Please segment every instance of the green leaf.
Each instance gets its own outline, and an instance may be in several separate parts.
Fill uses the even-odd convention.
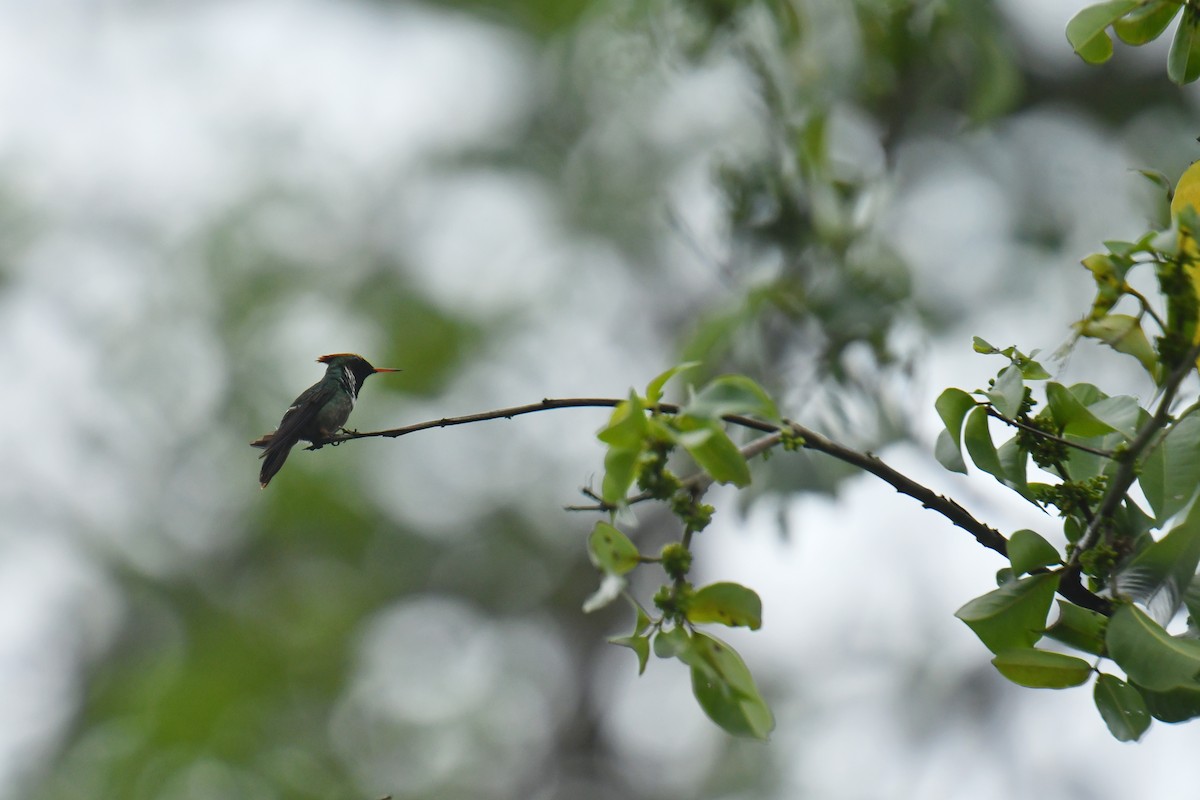
[[[1181,21],[1176,30],[1168,56],[1167,72],[1170,79],[1178,85],[1183,85],[1195,81],[1200,75],[1200,16],[1191,6],[1185,8]]]
[[[668,630],[662,630],[653,639],[653,650],[656,656],[663,659],[678,657],[682,658],[691,650],[691,639],[686,630],[679,625]]]
[[[770,710],[759,692],[747,667],[736,651],[720,640],[697,631],[692,638],[692,650],[689,658],[683,659],[692,666],[693,692],[700,706],[714,722],[731,734],[766,740],[775,724]]]
[[[1106,641],[1108,655],[1125,671],[1130,681],[1154,691],[1163,691],[1195,685],[1196,678],[1200,673],[1200,642],[1172,636],[1136,606],[1127,604],[1119,606],[1109,620]]]
[[[936,440],[934,453],[937,461],[947,470],[967,475],[967,468],[962,456],[961,448],[948,431],[943,429],[939,433]]]
[[[633,635],[643,635],[651,625],[652,621],[643,608],[635,601],[631,601],[635,609],[636,614]]]
[[[1108,618],[1102,614],[1061,600],[1057,601],[1059,612],[1057,621],[1045,632],[1047,636],[1074,648],[1095,655],[1103,655],[1105,651],[1105,637]]]
[[[697,419],[690,416],[681,416],[676,419],[676,425],[681,431],[680,442],[700,467],[719,483],[731,483],[739,487],[747,486],[751,481],[749,464],[718,421]]]
[[[1081,335],[1099,340],[1118,352],[1130,355],[1137,359],[1150,376],[1157,381],[1160,370],[1157,355],[1154,348],[1149,341],[1137,317],[1124,314],[1108,314],[1097,319],[1087,319],[1076,324],[1077,329]]]
[[[1026,380],[1045,380],[1051,377],[1050,373],[1038,362],[1029,358],[1026,358],[1017,360],[1017,365],[1020,370],[1022,377]]]
[[[1105,30],[1118,19],[1139,5],[1138,0],[1112,0],[1081,9],[1067,24],[1066,33],[1068,40],[1077,54],[1081,56],[1086,62],[1096,64],[1105,62],[1111,57],[1113,50],[1112,42]]]
[[[1056,425],[1065,432],[1083,438],[1088,438],[1114,432],[1114,428],[1097,418],[1088,410],[1085,402],[1078,397],[1074,391],[1055,382],[1049,382],[1046,386],[1047,402]]]
[[[1071,385],[1068,389],[1073,396],[1086,406],[1090,405],[1109,396],[1093,384],[1083,382],[1079,382]]]
[[[630,449],[610,447],[604,458],[605,472],[601,486],[601,495],[604,501],[612,505],[623,505],[626,501],[626,496],[636,477],[641,453],[641,449]]]
[[[1120,240],[1104,240],[1103,244],[1111,254],[1118,257],[1117,261],[1110,263],[1108,270],[1113,278],[1117,277],[1117,264],[1124,264],[1131,254],[1139,251],[1137,243]],[[1169,189],[1169,181],[1163,173],[1153,170],[1135,170],[1152,182],[1157,184],[1165,189]],[[1086,267],[1089,260],[1085,258],[1083,263]],[[1119,276],[1123,278],[1124,272]]]
[[[605,472],[601,488],[601,495],[605,502],[615,506],[624,504],[629,490],[637,476],[641,454],[645,450],[648,425],[644,407],[636,392],[631,391],[629,399],[624,401],[615,408],[609,422],[596,436],[609,447],[605,455]]]
[[[1164,537],[1141,550],[1126,564],[1122,566],[1113,579],[1113,584],[1120,593],[1151,608],[1162,619],[1170,619],[1178,609],[1200,563],[1200,503],[1195,503],[1187,516]]]
[[[1144,409],[1139,406],[1136,399],[1130,396],[1115,396],[1101,399],[1088,405],[1088,411],[1096,418],[1109,426],[1130,440],[1135,439],[1140,426],[1148,416]]]
[[[1159,37],[1178,13],[1181,6],[1180,0],[1160,0],[1156,2],[1151,2],[1113,22],[1113,32],[1126,44],[1137,46],[1145,44]]]
[[[1100,674],[1094,688],[1094,700],[1098,710],[1113,736],[1119,741],[1136,741],[1145,733],[1151,722],[1150,714],[1141,694],[1133,687],[1116,677],[1108,674]]]
[[[978,404],[972,395],[960,389],[954,388],[948,388],[941,393],[935,403],[935,407],[947,431],[953,436],[956,443],[961,439],[962,422],[968,411],[975,408]]]
[[[1024,529],[1016,532],[1010,537],[1007,548],[1008,556],[1014,573],[1018,575],[1025,574],[1036,568],[1061,563],[1061,558],[1056,548],[1039,534],[1031,530]]]
[[[636,633],[632,635],[621,637],[612,637],[607,640],[614,645],[626,647],[634,651],[638,659],[639,666],[638,673],[639,675],[643,674],[647,665],[650,653],[650,636]]]
[[[967,415],[964,431],[964,444],[973,461],[977,467],[1001,480],[1005,480],[1004,470],[992,440],[988,424],[988,416],[986,407],[978,406]]]
[[[646,434],[647,424],[644,405],[635,392],[631,391],[628,400],[622,402],[615,407],[608,424],[597,433],[597,438],[602,442],[611,446],[634,448],[640,446]]]
[[[992,345],[984,340],[980,337],[974,335],[973,340],[973,349],[978,353],[989,355],[999,353],[1000,351]]]
[[[595,526],[588,539],[588,552],[593,564],[604,572],[616,575],[622,575],[630,571],[640,563],[640,554],[633,542],[620,530],[608,523],[600,521]]]
[[[1001,651],[992,660],[993,665],[1008,679],[1016,684],[1030,688],[1043,688],[1062,689],[1080,685],[1088,680],[1092,672],[1091,664],[1074,656],[1028,648],[1019,648]]]
[[[1137,46],[1145,44],[1159,37],[1179,12],[1182,4],[1177,0],[1156,0],[1148,3],[1117,20],[1112,25],[1114,33],[1126,44]]]
[[[1025,394],[1025,390],[1021,370],[1015,365],[1011,365],[1001,370],[994,382],[993,388],[985,394],[999,413],[1010,419],[1015,419],[1019,413]]]
[[[1019,447],[1015,437],[1007,442],[998,451],[993,445],[988,424],[988,409],[984,406],[978,406],[968,414],[964,429],[964,444],[973,461],[978,468],[992,475],[1003,484],[1030,500],[1030,495],[1026,475],[1028,454]]]
[[[647,406],[656,406],[662,398],[664,385],[676,375],[700,365],[700,361],[690,361],[672,367],[656,376],[647,386],[645,398]]]
[[[970,601],[958,610],[955,615],[966,623],[993,653],[1011,649],[1031,647],[1042,636],[1048,611],[1059,582],[1059,576],[1047,573],[1024,578],[1004,585],[995,590]]]
[[[1195,495],[1200,481],[1200,415],[1192,414],[1182,418],[1170,428],[1164,439],[1153,448],[1142,464],[1139,474],[1139,484],[1159,525],[1185,508]]]
[[[1156,691],[1134,684],[1135,689],[1140,693],[1150,714],[1155,718],[1168,723],[1176,723],[1200,717],[1200,685],[1194,684],[1163,691]]]
[[[766,392],[750,378],[740,375],[725,375],[715,379],[703,388],[681,411],[688,416],[700,419],[719,420],[726,415],[750,415],[777,424],[781,422],[778,410],[774,402]]]
[[[1026,498],[1032,500],[1029,489],[1027,476],[1029,459],[1029,454],[1020,444],[1019,440],[1014,436],[1004,443],[997,451],[997,456],[1000,462],[1003,475],[1002,482]]]
[[[978,405],[975,399],[968,393],[960,389],[948,388],[942,392],[935,403],[935,407],[946,428],[939,435],[935,450],[935,454],[939,462],[949,470],[966,474],[966,465],[962,458],[961,444],[963,421],[967,413]]]
[[[737,583],[721,582],[705,586],[695,592],[687,607],[687,619],[694,624],[717,623],[732,627],[744,626],[756,631],[761,625],[761,600],[754,591]]]

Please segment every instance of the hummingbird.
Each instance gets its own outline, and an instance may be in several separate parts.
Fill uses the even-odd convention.
[[[300,394],[286,411],[277,429],[251,442],[251,446],[265,449],[260,458],[264,460],[260,473],[260,486],[264,489],[283,465],[291,449],[301,440],[316,443],[327,441],[340,431],[348,420],[362,385],[368,377],[376,373],[400,372],[399,369],[375,368],[364,358],[358,354],[338,353],[320,356],[316,362],[327,364],[325,376],[318,382]]]

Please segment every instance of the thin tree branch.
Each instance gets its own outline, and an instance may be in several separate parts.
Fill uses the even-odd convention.
[[[785,433],[800,440],[799,446],[823,453],[876,476],[900,492],[917,500],[922,506],[943,516],[953,524],[969,533],[982,545],[1007,557],[1007,541],[1000,532],[978,520],[955,501],[939,494],[894,469],[873,454],[853,450],[791,420],[783,420],[781,425],[741,415],[727,415],[722,418],[725,422],[769,434],[748,447],[758,444],[762,452],[781,443]],[[364,438],[395,438],[419,431],[498,419],[510,419],[517,416],[562,408],[615,407],[625,400],[614,398],[546,398],[539,402],[463,416],[432,420],[398,428],[368,432],[346,431],[325,441],[312,444],[309,450]],[[1080,583],[1060,585],[1060,594],[1080,606],[1105,613],[1111,610],[1110,602],[1088,591]],[[681,413],[680,405],[661,403],[648,409],[671,415]]]
[[[1115,456],[1113,452],[1096,448],[1066,439],[1015,419],[1010,418],[1000,413],[993,407],[989,405],[987,409],[988,415],[1010,426],[1023,430],[1047,440],[1059,443],[1065,446],[1102,457],[1111,459]]]
[[[345,431],[320,443],[315,443],[306,449],[318,449],[327,444],[336,445],[353,439],[386,437],[393,438],[428,429],[454,426],[498,419],[510,419],[517,416],[549,410],[565,408],[594,407],[615,407],[624,400],[608,398],[571,398],[555,399],[547,398],[535,403],[463,416],[428,421],[398,428],[371,432]],[[658,408],[666,413],[677,413],[679,407],[661,403]]]

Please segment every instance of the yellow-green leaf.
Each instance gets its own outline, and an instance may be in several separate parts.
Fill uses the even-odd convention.
[[[688,603],[687,619],[694,624],[717,623],[732,627],[744,626],[756,631],[761,625],[761,600],[754,591],[737,583],[721,582],[705,586],[695,592]]]
[[[1118,352],[1133,356],[1138,360],[1151,377],[1157,380],[1159,375],[1159,366],[1156,352],[1147,337],[1138,318],[1130,315],[1120,314],[1109,314],[1096,319],[1088,319],[1075,324],[1081,335],[1099,340]]]
[[[1110,58],[1113,51],[1112,42],[1106,31],[1111,24],[1138,6],[1138,0],[1113,0],[1083,8],[1067,23],[1066,34],[1068,39],[1076,53],[1089,63],[1102,63]]]
[[[632,541],[622,532],[611,524],[602,521],[597,522],[588,540],[588,551],[593,564],[604,572],[617,575],[623,575],[637,566],[640,561],[639,551]]]

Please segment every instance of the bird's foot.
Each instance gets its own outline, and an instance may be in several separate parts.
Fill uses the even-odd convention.
[[[351,429],[343,427],[330,439],[326,443],[332,446],[336,446],[350,439],[358,436],[358,431],[355,429]]]

